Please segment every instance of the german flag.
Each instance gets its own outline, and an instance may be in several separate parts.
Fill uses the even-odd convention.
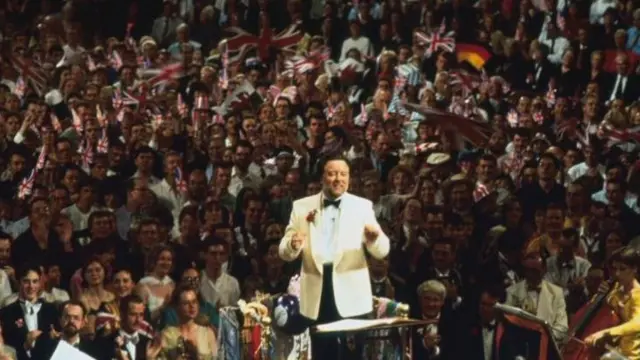
[[[467,62],[477,70],[481,70],[486,62],[488,61],[491,56],[491,53],[484,46],[475,44],[463,43],[457,43],[456,46],[456,54],[458,62]]]

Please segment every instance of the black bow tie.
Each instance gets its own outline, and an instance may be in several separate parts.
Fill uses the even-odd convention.
[[[536,286],[532,285],[528,285],[528,291],[534,291],[539,293],[541,290],[541,285]]]
[[[323,202],[323,207],[333,206],[337,208],[339,208],[341,201],[342,200],[336,200],[324,199]]]
[[[490,324],[485,324],[483,325],[483,329],[490,330],[494,330],[496,328],[496,324],[494,323],[488,323]]]
[[[561,264],[561,268],[566,268],[570,269],[573,268],[573,262],[569,262],[571,261],[567,262],[562,262]]]

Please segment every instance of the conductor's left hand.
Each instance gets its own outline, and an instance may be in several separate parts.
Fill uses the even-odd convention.
[[[365,243],[370,244],[376,241],[379,235],[379,230],[377,226],[371,225],[365,225],[364,230]]]
[[[592,334],[585,338],[585,343],[586,343],[591,346],[595,346],[601,341],[609,337],[609,335],[606,330],[602,330]]]

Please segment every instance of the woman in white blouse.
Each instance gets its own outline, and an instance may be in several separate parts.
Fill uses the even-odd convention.
[[[161,312],[164,306],[168,304],[175,287],[174,281],[169,276],[174,264],[174,254],[171,248],[164,246],[159,246],[152,250],[147,258],[146,265],[148,275],[142,278],[138,284],[138,293],[144,299],[152,319],[156,319]]]

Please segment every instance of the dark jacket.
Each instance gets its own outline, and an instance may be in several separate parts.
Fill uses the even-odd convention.
[[[2,326],[5,343],[15,348],[17,353],[18,360],[26,360],[30,359],[24,348],[24,344],[28,332],[22,301],[17,301],[0,310],[0,320]],[[40,309],[37,314],[38,329],[44,333],[48,333],[53,325],[58,323],[58,312],[54,304],[42,303]]]

